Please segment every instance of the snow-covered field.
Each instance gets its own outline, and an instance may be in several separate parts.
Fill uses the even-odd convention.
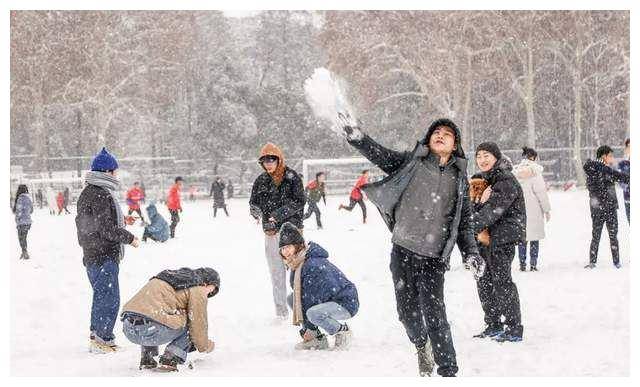
[[[416,376],[417,372],[416,355],[397,317],[389,268],[390,234],[369,202],[370,223],[362,226],[358,207],[351,214],[337,211],[339,201],[347,198],[330,197],[323,211],[325,230],[316,230],[313,217],[306,221],[305,238],[318,242],[330,252],[331,258],[358,287],[361,307],[357,316],[348,322],[354,332],[354,343],[348,352],[298,352],[292,348],[299,339],[296,326],[275,321],[261,228],[250,218],[246,199],[230,200],[230,219],[219,215],[214,221],[210,202],[185,203],[176,238],[164,244],[148,243],[137,249],[129,248],[120,268],[120,286],[123,305],[151,276],[166,268],[211,266],[221,272],[221,292],[209,302],[209,327],[217,349],[209,355],[195,354],[195,369],[183,369],[174,376]],[[448,314],[460,369],[459,376],[626,376],[630,375],[629,270],[629,228],[622,210],[619,214],[622,270],[613,269],[607,234],[603,233],[598,267],[591,272],[582,268],[588,261],[590,222],[586,191],[551,192],[552,219],[547,228],[547,238],[542,242],[538,273],[519,273],[515,259],[512,272],[520,292],[525,339],[522,343],[501,343],[470,338],[483,328],[482,314],[472,275],[462,269],[457,251],[452,259],[452,270],[446,274],[445,290]],[[112,355],[91,355],[87,350],[90,303],[90,289],[77,240],[73,215],[52,216],[45,209],[36,210],[29,238],[31,261],[20,261],[17,234],[10,233],[11,318],[10,368],[12,376],[138,376],[139,348],[127,341],[121,331],[121,322],[116,324],[116,341],[126,349]],[[136,225],[128,228],[140,237],[143,229]],[[167,209],[159,205],[162,214],[169,220]]]

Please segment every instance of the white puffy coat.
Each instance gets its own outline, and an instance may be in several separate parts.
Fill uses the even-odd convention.
[[[514,167],[514,173],[520,184],[524,194],[527,220],[526,233],[526,241],[534,241],[544,239],[545,235],[545,219],[544,214],[550,211],[550,205],[547,193],[545,182],[542,175],[543,167],[531,160],[525,159]]]

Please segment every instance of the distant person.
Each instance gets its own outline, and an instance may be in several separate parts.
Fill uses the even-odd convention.
[[[179,176],[174,179],[174,185],[170,189],[167,196],[167,207],[171,215],[170,235],[171,239],[175,237],[175,231],[176,227],[180,220],[179,213],[183,212],[182,211],[181,202],[181,191],[183,184],[183,178]]]
[[[326,207],[325,181],[326,177],[324,172],[317,172],[315,179],[308,183],[305,189],[305,195],[307,199],[307,203],[308,209],[304,216],[305,221],[313,214],[315,214],[317,229],[322,229],[323,228],[321,220],[321,213],[318,206],[320,199],[322,199]]]
[[[157,367],[160,372],[178,371],[178,365],[185,363],[188,353],[196,350],[205,353],[213,352],[215,346],[213,340],[209,338],[207,304],[209,299],[218,293],[220,285],[219,274],[212,268],[205,267],[193,270],[185,267],[177,270],[165,270],[150,279],[123,307],[122,317],[124,333],[128,340],[141,346],[140,369],[152,369]],[[159,360],[159,366],[154,357],[159,354],[158,346],[168,344]]]
[[[126,200],[128,207],[128,215],[133,215],[131,214],[136,213],[140,216],[141,223],[144,223],[145,221],[141,211],[140,203],[144,201],[145,198],[142,190],[140,187],[140,183],[136,181],[131,189],[127,193]]]
[[[64,208],[64,195],[62,191],[59,191],[56,197],[57,208],[58,210],[58,214],[59,216],[62,212]]]
[[[608,230],[613,263],[616,268],[620,268],[619,247],[617,238],[618,226],[617,210],[618,204],[615,188],[615,182],[630,184],[630,175],[611,168],[614,162],[613,151],[608,145],[602,145],[596,151],[597,160],[588,160],[583,167],[586,177],[586,183],[589,194],[592,225],[592,235],[589,264],[584,267],[592,270],[596,265],[601,234],[605,223]]]
[[[351,338],[351,330],[344,321],[356,316],[359,306],[359,301],[356,287],[335,265],[328,260],[329,255],[327,251],[319,245],[313,242],[306,244],[301,232],[292,224],[286,221],[280,229],[280,254],[284,262],[291,271],[290,276],[290,283],[293,293],[286,299],[293,312],[293,325],[304,325],[300,331],[303,341],[295,345],[295,349],[302,350],[316,349],[321,350],[328,349],[329,345],[327,338],[320,328],[327,334],[335,337],[335,349],[347,349]]]
[[[256,219],[261,219],[262,226],[265,236],[265,254],[271,277],[273,298],[277,318],[284,320],[288,314],[286,298],[286,269],[279,252],[279,229],[286,222],[290,222],[299,229],[303,228],[302,220],[305,200],[302,180],[296,171],[287,166],[282,151],[275,144],[267,143],[261,150],[258,162],[266,172],[259,175],[254,182],[249,202],[251,215]]]
[[[228,218],[229,214],[226,205],[224,195],[225,185],[220,176],[217,176],[211,186],[210,193],[209,197],[213,197],[213,211],[214,209],[213,215],[215,219],[217,212],[217,208],[222,208]]]
[[[76,224],[78,241],[83,251],[83,261],[93,292],[93,299],[91,309],[90,341],[89,350],[94,353],[112,353],[119,349],[115,342],[113,330],[120,305],[119,274],[119,265],[125,254],[125,245],[140,246],[137,238],[125,229],[125,218],[117,198],[120,185],[116,172],[118,165],[116,158],[104,148],[92,159],[91,170],[85,176],[85,187],[78,198],[77,207]]]
[[[15,199],[13,207],[13,213],[15,214],[15,218],[19,242],[21,249],[21,254],[20,259],[30,259],[27,249],[27,236],[32,223],[31,215],[33,212],[33,204],[28,192],[27,186],[21,183],[16,190]]]
[[[189,200],[192,202],[196,201],[195,200],[195,195],[197,191],[197,187],[193,185],[192,184],[189,188]]]
[[[625,158],[618,163],[618,168],[621,172],[626,174],[630,176],[630,140],[631,139],[627,138],[624,143],[625,147],[624,150],[624,154]],[[628,222],[630,225],[630,184],[620,183],[623,190],[624,203],[625,207],[625,211]]]
[[[144,233],[143,231],[142,241],[146,242],[147,238],[159,242],[164,242],[169,239],[170,233],[168,224],[164,218],[159,214],[156,207],[154,203],[151,203],[146,209],[148,215],[149,223],[145,224]]]
[[[530,247],[530,271],[538,271],[537,265],[539,252],[539,241],[545,238],[545,221],[549,221],[551,216],[550,211],[550,203],[547,193],[546,184],[542,175],[543,167],[536,162],[538,156],[536,150],[524,146],[522,155],[523,159],[514,169],[514,174],[521,186],[524,195],[526,210],[526,241],[518,245],[518,250],[520,265],[520,271],[526,271],[527,243]]]
[[[57,198],[55,192],[51,186],[46,188],[46,199],[50,214],[50,215],[54,215],[58,212],[57,203]]]
[[[229,179],[227,185],[227,198],[231,199],[234,195],[234,186],[231,180],[232,179]]]
[[[356,182],[350,194],[350,202],[348,206],[344,206],[343,204],[340,204],[339,209],[340,210],[344,209],[348,211],[352,211],[356,203],[359,205],[362,211],[363,223],[366,223],[367,213],[366,206],[364,202],[364,198],[361,189],[361,187],[368,183],[369,174],[369,170],[363,170],[360,176]]]
[[[39,187],[38,189],[35,196],[40,210],[41,208],[42,210],[44,200],[43,193],[41,189]]]
[[[70,203],[70,191],[68,187],[65,187],[63,191],[63,199],[64,197],[63,204],[63,208],[66,214],[70,214],[71,213],[67,208]]]

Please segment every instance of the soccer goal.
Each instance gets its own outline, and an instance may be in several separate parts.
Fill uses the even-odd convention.
[[[370,172],[370,182],[377,181],[383,177],[382,171],[365,158],[342,158],[338,159],[306,159],[302,161],[302,168],[304,183],[305,187],[311,180],[313,180],[318,172],[324,172],[326,175],[325,187],[327,194],[341,194],[348,193],[353,186],[363,170],[368,169]]]

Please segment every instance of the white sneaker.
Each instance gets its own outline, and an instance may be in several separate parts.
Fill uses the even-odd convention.
[[[335,343],[334,348],[337,350],[345,350],[349,348],[351,342],[352,334],[352,333],[350,329],[349,329],[345,331],[341,331],[335,334]]]

